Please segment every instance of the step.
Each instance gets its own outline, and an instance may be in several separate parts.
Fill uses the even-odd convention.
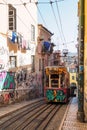
[[[78,117],[69,115],[65,117],[67,118],[66,119],[71,120],[74,119],[72,120],[77,120],[77,118]]]
[[[61,130],[87,130],[87,128],[83,127],[79,127],[67,126],[63,126]]]
[[[83,127],[87,129],[87,123],[84,123],[72,121],[64,121],[63,125],[66,126],[70,126],[74,127],[72,126],[77,127],[82,127],[83,129]]]

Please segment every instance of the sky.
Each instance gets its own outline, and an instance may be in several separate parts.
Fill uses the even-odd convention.
[[[68,49],[69,52],[77,52],[76,43],[77,45],[78,29],[78,15],[77,17],[78,11],[78,0],[51,0],[54,3],[50,4],[50,0],[42,0],[38,0],[38,20],[39,24],[43,24],[43,26],[44,26],[51,32],[55,34],[52,37],[52,41],[56,46],[53,48],[56,50],[61,50]]]

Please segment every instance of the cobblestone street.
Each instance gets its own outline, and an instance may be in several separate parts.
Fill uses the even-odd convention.
[[[68,106],[65,114],[63,119],[59,130],[87,130],[87,123],[82,123],[77,120],[77,116],[78,106],[78,101],[77,97],[74,97]]]

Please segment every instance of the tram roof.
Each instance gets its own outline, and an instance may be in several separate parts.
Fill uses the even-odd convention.
[[[47,75],[52,74],[57,74],[66,73],[67,72],[67,68],[64,66],[47,66],[46,68],[45,66],[46,73]]]
[[[45,69],[48,68],[50,69],[55,68],[64,68],[68,69],[64,66],[46,66]]]

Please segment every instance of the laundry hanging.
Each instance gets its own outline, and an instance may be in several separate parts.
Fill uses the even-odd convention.
[[[12,38],[11,40],[14,44],[17,37],[16,32],[13,31],[12,34]]]
[[[49,42],[45,41],[44,41],[42,45],[42,50],[43,52],[47,52],[49,50],[50,44]]]

